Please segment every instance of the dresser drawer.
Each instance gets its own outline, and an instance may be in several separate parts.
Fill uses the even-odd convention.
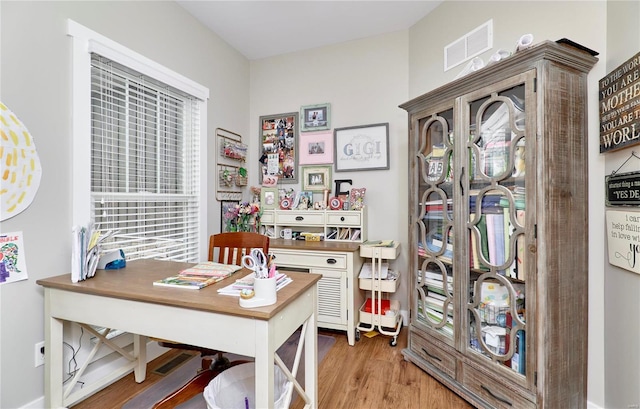
[[[267,224],[271,224],[274,223],[275,219],[275,215],[273,211],[264,211],[261,217],[261,223]]]
[[[361,223],[361,212],[337,211],[327,212],[327,224],[334,226],[359,226]]]
[[[426,362],[437,368],[455,380],[456,374],[456,358],[455,360],[454,350],[448,351],[450,348],[444,345],[439,346],[423,338],[419,333],[414,331],[411,335],[411,350],[422,358]]]
[[[496,408],[505,409],[521,408],[522,409],[535,409],[537,405],[524,397],[529,395],[533,397],[530,392],[526,390],[514,382],[512,382],[506,377],[501,378],[502,382],[495,378],[496,372],[490,373],[470,363],[463,363],[461,381],[464,387]]]
[[[307,212],[301,211],[296,211],[295,213],[286,211],[276,213],[276,224],[284,226],[294,226],[298,225],[307,226],[324,226],[324,212],[315,212],[311,211]]]
[[[343,270],[347,268],[347,255],[342,253],[314,252],[304,251],[284,251],[273,247],[270,251],[276,256],[275,261],[276,265],[280,265],[288,267],[298,267],[307,269],[318,268],[326,268]]]

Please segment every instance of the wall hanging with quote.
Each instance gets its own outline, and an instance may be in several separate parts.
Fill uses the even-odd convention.
[[[600,153],[616,150],[635,145],[640,143],[640,53],[638,53],[611,72],[599,81],[600,140]]]
[[[608,210],[606,213],[606,220],[609,263],[618,267],[640,274],[640,212],[623,211],[615,210]]]

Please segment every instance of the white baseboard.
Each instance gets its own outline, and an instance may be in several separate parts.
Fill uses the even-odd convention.
[[[84,375],[78,381],[88,384],[102,377],[128,362],[126,358],[115,352],[114,352],[98,360],[89,365]],[[169,350],[169,349],[161,347],[156,341],[149,341],[147,344],[147,363],[157,358]],[[45,409],[44,400],[44,396],[40,397],[40,398],[28,403],[20,408],[18,409]],[[80,388],[79,384],[77,387]]]

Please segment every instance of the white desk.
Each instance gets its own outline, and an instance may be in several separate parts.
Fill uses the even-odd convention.
[[[270,306],[248,309],[240,308],[237,297],[218,295],[216,289],[229,284],[245,274],[241,271],[218,283],[200,290],[190,290],[153,286],[151,282],[171,275],[193,264],[148,260],[128,262],[126,269],[98,272],[94,278],[73,285],[69,274],[36,281],[45,288],[45,404],[47,408],[68,407],[133,370],[137,382],[144,381],[146,374],[146,337],[150,336],[198,346],[221,350],[255,358],[256,394],[256,406],[262,408],[272,408],[274,400],[273,388],[275,351],[302,325],[306,323],[306,331],[303,338],[305,346],[305,392],[307,396],[307,407],[317,408],[317,285],[320,275],[288,272],[294,281],[279,291],[277,303]],[[135,334],[133,354],[129,356],[130,363],[93,385],[85,385],[80,395],[63,389],[63,320],[121,330]]]

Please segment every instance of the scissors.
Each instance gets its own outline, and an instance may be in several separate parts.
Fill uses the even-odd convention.
[[[258,278],[267,278],[267,257],[261,249],[252,249],[249,255],[242,256],[242,263],[243,267],[253,270]]]

